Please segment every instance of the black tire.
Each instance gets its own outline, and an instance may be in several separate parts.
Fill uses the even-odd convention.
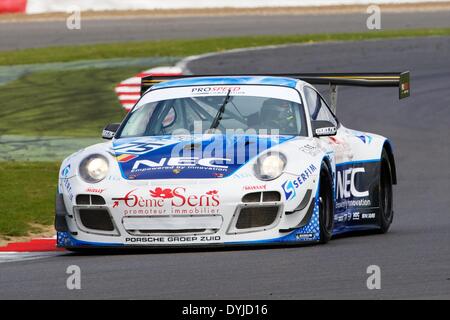
[[[332,182],[332,177],[329,169],[326,164],[322,164],[320,173],[319,194],[319,216],[320,238],[320,243],[326,244],[331,239],[334,226],[334,204]]]
[[[380,233],[384,234],[388,231],[393,221],[394,214],[393,207],[393,181],[391,165],[389,159],[387,152],[383,149],[381,160],[380,172],[379,191],[379,195],[380,217],[379,221],[380,227]]]
[[[86,253],[87,250],[82,248],[65,248],[63,249],[69,252],[76,253]]]

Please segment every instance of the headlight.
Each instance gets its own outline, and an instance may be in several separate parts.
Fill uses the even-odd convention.
[[[286,158],[282,153],[275,152],[265,154],[258,158],[257,162],[255,163],[254,170],[255,175],[258,179],[267,181],[269,180],[273,180],[279,177],[282,173],[285,168],[287,162]]]
[[[107,158],[103,156],[98,154],[94,154],[87,157],[80,163],[79,170],[80,175],[82,179],[86,182],[91,183],[95,183],[99,182],[104,179],[107,175],[109,168],[109,164]]]

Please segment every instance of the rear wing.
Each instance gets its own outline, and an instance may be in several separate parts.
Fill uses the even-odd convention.
[[[337,86],[380,87],[398,87],[399,99],[410,97],[410,71],[404,72],[374,73],[297,73],[275,74],[256,74],[198,75],[164,76],[149,76],[142,78],[141,87],[141,95],[154,85],[165,81],[184,78],[224,76],[269,76],[293,78],[317,85],[330,85],[330,94],[331,106],[334,112],[336,112],[337,98]]]

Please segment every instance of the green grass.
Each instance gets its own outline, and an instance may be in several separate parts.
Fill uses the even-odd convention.
[[[58,177],[59,164],[50,162],[42,162],[38,163],[28,162],[19,163],[9,162],[0,162],[0,235],[5,236],[22,236],[33,230],[30,224],[49,225],[53,224],[54,214],[54,205],[56,188]]]
[[[62,62],[82,60],[134,57],[186,56],[211,52],[215,52],[237,48],[298,43],[330,41],[350,41],[374,39],[384,39],[408,37],[439,36],[450,36],[450,28],[441,28],[439,29],[419,29],[401,30],[369,31],[357,33],[316,34],[302,35],[264,36],[229,37],[187,40],[170,40],[115,43],[87,45],[54,47],[30,49],[15,51],[6,51],[0,52],[0,65],[9,65],[54,62]]]
[[[125,68],[118,68],[98,69],[94,71],[88,69],[84,70],[41,72],[29,74],[15,81],[0,87],[0,99],[2,103],[0,109],[0,135],[70,136],[100,137],[101,130],[108,122],[120,122],[125,114],[114,92],[114,88],[117,83],[141,71],[142,67],[127,67]]]

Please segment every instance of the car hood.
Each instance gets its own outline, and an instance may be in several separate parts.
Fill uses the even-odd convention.
[[[113,141],[112,147],[123,178],[131,180],[172,179],[218,179],[230,176],[257,156],[267,150],[294,138],[293,136],[232,135],[196,135],[192,136],[158,136],[134,138],[121,138]]]

